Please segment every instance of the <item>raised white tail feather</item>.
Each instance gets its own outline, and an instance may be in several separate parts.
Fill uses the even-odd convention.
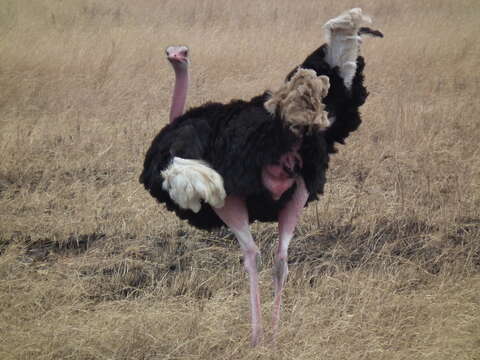
[[[200,160],[185,159],[178,157],[174,157],[171,164],[161,173],[164,180],[162,188],[168,192],[172,200],[182,208],[189,209],[197,213],[200,209],[202,200],[214,207],[218,208],[223,207],[226,195],[222,177],[205,162]]]
[[[340,75],[343,79],[346,87],[350,89],[356,70],[356,60],[359,54],[359,46],[361,42],[361,38],[358,34],[360,27],[363,23],[371,23],[371,18],[364,14],[360,8],[353,8],[330,20],[324,26],[326,40],[328,44],[327,53],[325,59],[328,64],[332,67],[338,66],[340,71]]]

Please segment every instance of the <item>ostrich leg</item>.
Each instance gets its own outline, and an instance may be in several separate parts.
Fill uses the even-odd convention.
[[[260,296],[258,282],[257,262],[260,258],[259,250],[254,241],[249,228],[248,215],[248,211],[244,199],[236,196],[228,196],[225,200],[225,205],[221,208],[214,208],[215,212],[230,229],[234,234],[239,242],[244,256],[244,266],[249,276],[250,290],[250,300],[251,316],[252,336],[251,340],[252,346],[256,346],[260,342],[262,335],[261,313],[260,304]]]
[[[302,177],[296,179],[297,187],[291,199],[280,212],[278,221],[279,235],[279,242],[275,258],[275,262],[273,270],[273,276],[275,293],[272,318],[273,332],[273,339],[275,340],[276,333],[278,328],[280,317],[283,287],[288,273],[287,254],[289,244],[291,240],[300,215],[307,201],[309,195]]]

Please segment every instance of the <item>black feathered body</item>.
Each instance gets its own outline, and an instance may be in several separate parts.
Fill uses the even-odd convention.
[[[182,219],[186,220],[192,225],[201,229],[211,229],[224,225],[209,204],[203,203],[198,213],[181,208],[170,199],[168,192],[162,189],[163,180],[161,172],[168,167],[174,157],[204,160],[223,177],[226,195],[239,195],[246,199],[250,221],[256,220],[266,222],[277,220],[279,211],[292,196],[295,185],[286,191],[276,202],[263,184],[261,174],[265,166],[279,163],[279,158],[300,143],[299,153],[303,164],[295,170],[304,180],[310,195],[308,201],[316,200],[318,195],[323,193],[330,154],[335,151],[334,146],[335,142],[343,143],[348,134],[357,128],[361,122],[358,107],[366,100],[367,92],[363,85],[363,58],[359,57],[357,61],[357,72],[350,91],[346,89],[337,69],[332,69],[324,62],[325,46],[322,46],[309,56],[300,67],[316,70],[317,75],[327,75],[330,79],[330,90],[324,101],[328,114],[336,119],[333,125],[326,130],[305,134],[300,138],[286,127],[278,116],[271,116],[263,106],[269,95],[265,93],[248,101],[235,100],[227,104],[210,103],[191,109],[171,123],[163,128],[153,141],[146,155],[143,172],[139,178],[151,195]]]

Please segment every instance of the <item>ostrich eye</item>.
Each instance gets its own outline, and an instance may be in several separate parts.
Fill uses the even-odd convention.
[[[187,57],[188,55],[188,50],[185,50],[182,52],[183,56]]]

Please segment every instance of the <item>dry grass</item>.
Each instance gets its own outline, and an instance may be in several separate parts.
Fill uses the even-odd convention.
[[[478,26],[479,2],[475,0],[333,1],[180,1],[4,0],[0,10],[0,297],[0,359],[480,359],[480,129],[478,120],[480,89]],[[181,43],[191,46],[193,79],[189,105],[253,95],[267,87],[277,88],[288,71],[323,41],[320,27],[325,20],[357,4],[369,12],[387,37],[365,42],[367,84],[372,95],[363,109],[364,124],[333,159],[326,195],[306,211],[291,248],[291,269],[285,297],[285,314],[277,350],[269,346],[249,348],[248,291],[237,244],[227,230],[212,234],[195,231],[156,205],[137,182],[145,149],[167,118],[173,74],[162,53],[166,45]],[[271,307],[271,255],[277,239],[274,224],[255,224],[252,229],[265,257],[261,280],[266,325]]]

